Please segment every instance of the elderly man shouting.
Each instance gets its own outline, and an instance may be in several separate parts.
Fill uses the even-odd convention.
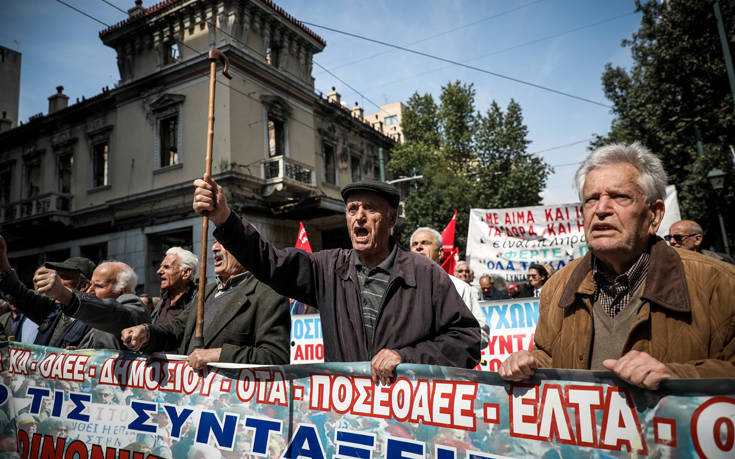
[[[342,195],[346,204],[346,221],[353,248],[326,250],[311,254],[301,250],[288,248],[280,250],[261,237],[253,226],[230,211],[223,190],[206,174],[202,180],[196,180],[193,207],[196,212],[207,215],[216,226],[214,236],[255,276],[281,294],[318,308],[321,316],[326,361],[370,361],[373,380],[387,385],[394,379],[396,366],[401,363],[422,363],[473,368],[480,359],[480,333],[477,321],[462,301],[447,275],[437,264],[424,257],[401,248],[390,235],[397,218],[398,190],[390,184],[369,180],[353,183],[343,188]]]
[[[735,270],[732,266],[693,252],[673,249],[655,235],[664,214],[666,176],[661,161],[638,143],[630,145],[614,144],[599,148],[590,154],[577,171],[575,180],[583,206],[584,226],[589,252],[585,257],[575,260],[549,279],[541,292],[539,317],[533,350],[516,352],[501,364],[499,373],[504,379],[519,380],[527,378],[539,367],[603,370],[608,369],[627,382],[648,389],[657,389],[662,381],[668,378],[735,377],[735,305],[730,298],[735,288]]]

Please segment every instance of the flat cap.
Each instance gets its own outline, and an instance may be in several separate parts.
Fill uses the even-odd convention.
[[[72,257],[62,262],[46,262],[44,266],[51,269],[58,270],[72,270],[80,273],[90,280],[93,272],[95,268],[95,264],[89,259],[82,257]]]
[[[366,191],[376,193],[385,199],[393,209],[397,209],[400,201],[400,193],[398,189],[391,184],[374,180],[368,179],[346,185],[341,191],[341,195],[346,203],[350,194],[360,191]]]

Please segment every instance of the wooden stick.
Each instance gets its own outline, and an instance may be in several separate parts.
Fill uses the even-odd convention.
[[[229,61],[225,55],[217,49],[214,48],[209,51],[208,57],[210,64],[209,98],[208,117],[208,124],[205,165],[205,174],[211,177],[212,167],[212,156],[214,132],[214,124],[216,72],[217,61],[223,62],[223,75],[230,79],[233,77],[229,74]],[[209,220],[207,216],[202,216],[200,264],[196,325],[193,340],[193,346],[195,349],[204,347],[203,338],[204,300],[206,281],[206,274],[208,246],[208,224]]]

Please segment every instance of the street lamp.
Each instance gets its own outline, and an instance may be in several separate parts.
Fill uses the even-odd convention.
[[[720,192],[724,187],[725,172],[717,168],[713,168],[708,172],[707,177],[713,189],[719,196]],[[718,215],[721,233],[722,235],[725,251],[730,256],[730,249],[722,215],[718,206]]]

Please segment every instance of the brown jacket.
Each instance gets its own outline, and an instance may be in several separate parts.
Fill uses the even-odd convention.
[[[644,351],[665,364],[679,377],[692,378],[735,377],[735,270],[732,266],[692,251],[671,248],[657,237],[651,247],[651,258],[642,298],[643,303],[634,321],[623,348],[623,354],[631,350]],[[532,352],[543,367],[577,369],[588,369],[593,338],[592,299],[595,288],[591,265],[590,253],[575,261],[549,279],[545,285],[540,300],[540,314]]]

